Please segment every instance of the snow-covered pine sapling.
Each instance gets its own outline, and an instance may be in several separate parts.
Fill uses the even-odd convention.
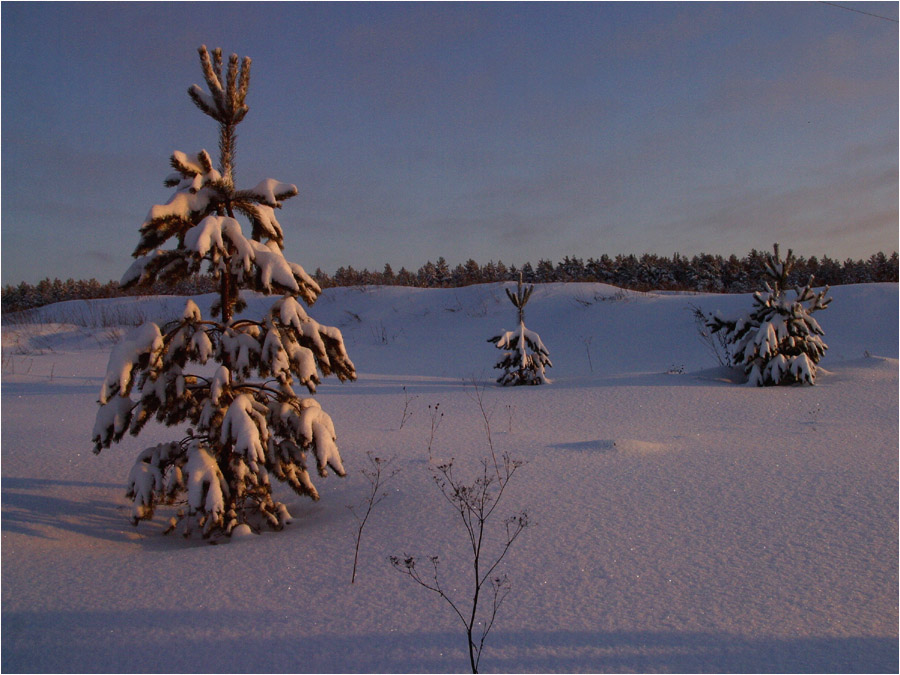
[[[169,531],[180,525],[186,535],[198,527],[205,538],[216,533],[230,534],[239,523],[280,529],[291,519],[286,506],[273,499],[271,477],[286,483],[297,493],[318,499],[306,459],[311,451],[319,474],[326,477],[329,467],[340,476],[345,475],[332,420],[315,399],[297,397],[295,383],[314,393],[322,374],[353,381],[357,376],[338,329],[322,325],[309,317],[300,300],[312,306],[322,289],[301,267],[283,257],[283,231],[274,214],[282,201],[297,194],[297,187],[268,178],[249,190],[234,187],[235,128],[248,112],[246,101],[251,61],[232,54],[223,77],[222,50],[209,53],[205,46],[198,49],[208,92],[195,85],[188,92],[194,104],[219,124],[219,162],[216,168],[205,149],[194,156],[175,151],[170,161],[175,171],[164,184],[177,190],[166,204],[153,206],[142,226],[134,262],[121,281],[124,287],[152,283],[159,279],[176,280],[199,272],[204,262],[220,289],[210,319],[189,299],[182,317],[162,327],[149,321],[131,331],[112,351],[101,391],[93,438],[97,454],[129,432],[136,436],[153,417],[166,426],[191,425],[183,439],[150,447],[139,454],[128,480],[133,522],[151,518],[158,503],[186,502],[170,522]],[[242,289],[281,296],[261,319],[240,318]],[[237,216],[250,222],[246,233]]]
[[[362,469],[361,472],[368,482],[370,488],[364,500],[356,506],[347,506],[357,520],[358,526],[355,539],[355,551],[351,579],[351,584],[355,583],[360,546],[363,530],[374,507],[387,496],[387,492],[382,491],[384,484],[392,479],[400,470],[395,468],[385,475],[385,471],[394,458],[386,460],[375,456],[370,450],[367,454],[370,465],[370,469]]]
[[[503,357],[494,367],[504,372],[496,381],[502,385],[534,385],[551,383],[545,374],[545,368],[552,367],[549,357],[549,353],[538,334],[526,328],[524,321],[524,308],[534,290],[534,285],[523,286],[521,272],[520,274],[515,295],[507,288],[506,293],[518,312],[518,328],[513,331],[506,331],[489,339],[499,349],[504,350]]]
[[[767,254],[764,272],[766,277],[765,288],[754,293],[752,312],[736,319],[726,319],[717,314],[710,317],[707,326],[712,333],[722,333],[729,347],[732,362],[743,369],[749,384],[760,386],[801,383],[815,384],[817,365],[827,349],[822,337],[824,332],[812,314],[828,307],[832,299],[827,297],[828,287],[818,292],[812,290],[813,280],[811,276],[805,287],[794,287],[794,297],[788,297],[788,278],[796,260],[790,248],[785,259],[781,260],[778,244],[774,244],[774,254]]]

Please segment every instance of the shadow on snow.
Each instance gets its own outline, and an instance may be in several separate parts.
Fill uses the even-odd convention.
[[[302,633],[303,616],[212,609],[187,611],[148,610],[67,612],[3,612],[3,672],[162,672],[203,670],[210,672],[463,672],[467,666],[462,634],[447,632],[388,632],[357,635]],[[845,637],[751,638],[715,632],[592,631],[498,632],[493,633],[481,664],[484,671],[565,672],[898,672],[898,640],[894,637]],[[196,626],[207,626],[210,633],[201,638],[189,637]]]

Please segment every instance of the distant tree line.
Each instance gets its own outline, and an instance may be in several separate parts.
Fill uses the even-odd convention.
[[[23,282],[16,286],[6,285],[2,290],[2,313],[26,310],[58,302],[70,300],[82,300],[140,295],[193,295],[214,292],[217,288],[217,283],[209,276],[199,275],[190,279],[174,284],[155,283],[152,287],[123,289],[117,281],[100,282],[93,278],[87,281],[69,279],[65,281],[46,278],[34,285]]]
[[[639,257],[634,255],[603,256],[585,259],[567,256],[558,263],[542,259],[535,266],[528,262],[520,267],[492,261],[482,266],[472,259],[452,269],[442,256],[435,262],[429,261],[415,272],[402,268],[396,273],[388,263],[381,272],[341,267],[332,277],[318,269],[314,276],[321,286],[394,285],[420,287],[460,287],[475,284],[518,280],[521,271],[524,283],[575,282],[600,282],[635,290],[672,290],[727,293],[742,293],[760,289],[764,275],[765,253],[754,249],[745,257],[700,254],[690,258],[675,253],[672,257],[645,254]],[[874,254],[866,260],[847,260],[840,262],[827,257],[797,258],[790,280],[791,284],[805,284],[812,274],[819,285],[839,285],[843,284],[898,281],[898,255],[895,251],[889,258],[883,253]]]
[[[318,268],[313,276],[322,288],[373,285],[391,285],[428,288],[443,287],[460,287],[475,284],[518,280],[521,271],[524,283],[575,282],[600,282],[634,290],[669,290],[743,294],[762,287],[765,253],[754,249],[744,257],[701,254],[689,258],[676,253],[671,257],[648,254],[591,257],[587,259],[567,256],[557,264],[541,258],[535,266],[528,262],[520,267],[492,261],[482,266],[472,259],[451,268],[443,257],[427,262],[415,272],[402,268],[397,272],[387,263],[380,273],[341,266],[332,276]],[[2,312],[18,311],[66,300],[157,294],[192,295],[217,291],[216,281],[207,276],[198,275],[173,286],[159,283],[150,288],[124,290],[114,280],[103,284],[94,279],[87,281],[44,279],[36,285],[21,283],[17,286],[6,285],[2,290]],[[794,285],[804,285],[812,274],[817,284],[835,286],[844,284],[898,281],[898,253],[888,256],[880,251],[865,260],[847,259],[841,262],[828,257],[797,258],[789,282]]]

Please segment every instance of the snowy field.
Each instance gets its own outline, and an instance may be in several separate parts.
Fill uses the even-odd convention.
[[[526,324],[541,335],[553,362],[551,386],[504,389],[493,385],[498,351],[485,340],[515,324],[515,311],[498,284],[441,290],[394,288],[328,289],[310,313],[320,322],[340,327],[360,376],[356,383],[323,382],[316,397],[334,419],[348,477],[318,479],[318,503],[279,490],[296,520],[283,532],[233,538],[217,545],[161,536],[162,519],[132,528],[123,485],[138,450],[174,437],[173,431],[153,426],[95,457],[90,439],[99,388],[119,324],[137,316],[154,319],[181,315],[184,298],[60,303],[36,313],[33,324],[4,322],[2,374],[2,671],[11,672],[467,672],[463,627],[444,602],[390,567],[388,555],[440,555],[447,585],[463,601],[469,584],[462,529],[431,479],[428,448],[435,405],[443,414],[432,441],[432,460],[454,458],[458,471],[472,474],[489,451],[473,387],[482,385],[494,446],[527,463],[514,475],[501,515],[526,509],[533,523],[513,545],[504,568],[513,586],[486,644],[480,668],[486,672],[898,672],[898,288],[895,283],[837,287],[831,307],[817,315],[829,346],[816,387],[757,388],[735,385],[698,336],[690,307],[734,313],[750,310],[750,295],[635,294],[599,284],[540,284],[526,309]],[[400,469],[364,529],[356,584],[350,585],[357,522],[348,507],[365,501],[367,450]],[[247,312],[260,314],[270,301],[252,301]],[[195,300],[207,315],[210,296]]]

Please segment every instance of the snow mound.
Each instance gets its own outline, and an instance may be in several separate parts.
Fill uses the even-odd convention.
[[[232,530],[231,535],[232,539],[236,539],[250,537],[254,535],[253,531],[248,525],[244,523],[237,526]]]
[[[577,451],[611,453],[616,452],[630,454],[654,453],[663,451],[670,448],[667,444],[626,438],[601,439],[559,444],[553,447],[561,449]]]
[[[871,355],[869,355],[864,358],[863,364],[872,368],[895,371],[900,367],[900,360],[894,358]]]
[[[668,445],[661,443],[644,441],[633,439],[617,439],[611,442],[618,452],[639,454],[642,453],[653,453],[662,451],[668,449]]]

